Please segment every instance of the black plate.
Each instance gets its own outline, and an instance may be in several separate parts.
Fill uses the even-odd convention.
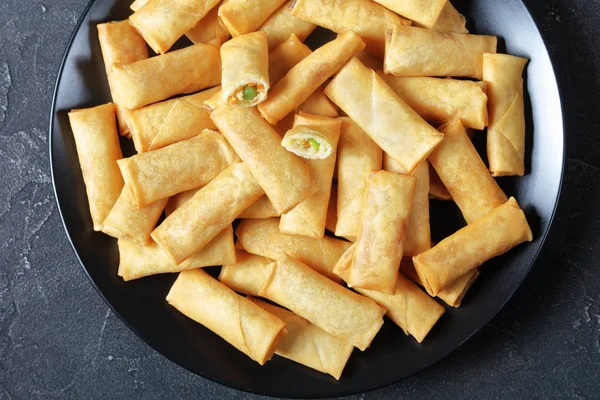
[[[513,294],[532,266],[550,227],[561,186],[564,157],[563,123],[559,95],[553,69],[544,42],[526,7],[518,0],[485,0],[455,1],[457,8],[468,16],[469,26],[474,33],[499,35],[502,39],[500,50],[529,58],[526,77],[528,143],[527,176],[523,178],[501,178],[500,183],[507,193],[516,197],[526,212],[535,235],[534,241],[488,263],[460,309],[449,309],[423,344],[419,345],[392,323],[387,322],[367,351],[353,354],[340,381],[278,357],[261,367],[212,333],[174,310],[164,299],[176,275],[155,276],[125,284],[117,275],[118,252],[115,240],[92,230],[84,186],[67,114],[70,109],[97,105],[111,101],[96,30],[97,23],[128,18],[130,1],[104,0],[90,3],[78,25],[66,52],[58,78],[51,118],[50,149],[52,173],[56,196],[66,231],[81,264],[103,298],[133,331],[157,351],[187,369],[211,380],[239,389],[267,395],[291,397],[316,397],[339,396],[366,391],[396,382],[431,365],[451,352],[491,320]],[[455,206],[450,203],[432,202],[433,239],[438,240],[459,228],[463,223]],[[131,154],[132,145],[123,140],[124,152]],[[474,140],[480,145],[485,142],[484,134],[478,134]],[[321,41],[326,33],[322,31],[310,41]]]

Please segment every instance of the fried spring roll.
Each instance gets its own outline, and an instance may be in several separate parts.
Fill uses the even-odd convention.
[[[135,12],[136,11],[143,7],[149,0],[136,0],[130,5],[130,9]]]
[[[279,214],[285,213],[315,192],[315,188],[311,180],[308,166],[303,163],[301,159],[285,150],[280,144],[281,139],[273,127],[266,122],[255,108],[246,108],[229,105],[221,105],[210,114],[212,119],[260,184]]]
[[[435,25],[432,29],[436,31],[442,32],[461,33],[465,34],[470,33],[466,27],[466,18],[459,12],[456,9],[451,3],[450,1],[447,1],[445,6],[442,11]]]
[[[197,24],[212,8],[216,6],[219,0],[179,0],[176,2],[169,0],[149,0],[146,4],[131,15],[129,19],[132,26],[139,32],[154,51],[159,54],[164,54],[172,47],[174,43]]]
[[[435,26],[448,0],[374,0],[378,3],[404,17],[430,29]]]
[[[220,22],[227,28],[233,37],[243,35],[257,30],[286,0],[258,0],[251,2],[244,0],[226,0],[219,9],[218,14]]]
[[[371,300],[357,294],[339,285],[310,268],[299,261],[286,255],[282,260],[271,263],[267,268],[267,279],[258,294],[285,307],[316,325],[330,334],[352,344],[363,351],[368,347],[383,324],[384,310]]]
[[[493,176],[523,176],[525,172],[524,162],[525,152],[525,121],[523,91],[523,81],[522,74],[528,59],[502,54],[483,54],[483,76],[488,86],[490,121],[487,140],[487,151],[490,168]]]
[[[236,229],[236,235],[243,248],[250,253],[273,259],[282,259],[287,254],[298,259],[320,273],[339,283],[340,279],[332,271],[337,261],[350,246],[348,242],[328,237],[318,238],[287,234],[279,231],[279,219],[272,218],[270,219],[261,219],[243,220]]]
[[[86,190],[94,231],[102,231],[103,223],[119,197],[124,184],[117,162],[122,156],[118,136],[115,111],[113,103],[109,103],[94,108],[74,110],[69,113],[70,124],[72,129]]]
[[[162,149],[141,154],[119,161],[119,166],[126,182],[140,207],[150,204],[160,199],[166,198],[181,192],[204,186],[214,178],[223,170],[240,159],[237,156],[229,144],[221,134],[215,131],[205,130],[199,135],[193,138],[173,144]]]
[[[266,33],[268,42],[269,49],[273,49],[277,46],[285,41],[293,33],[300,41],[304,41],[315,29],[316,25],[310,22],[305,21],[292,15],[290,9],[294,0],[289,0],[277,9],[264,23],[258,30]]]
[[[429,193],[430,189],[429,174],[429,162],[425,159],[415,170],[412,174],[416,179],[415,193],[414,193],[411,211],[406,222],[406,237],[403,243],[403,256],[405,257],[417,255],[431,248],[430,220],[429,207]],[[386,154],[384,157],[384,170],[399,174],[405,174],[406,172],[399,164]]]
[[[437,296],[441,290],[446,289],[461,277],[471,272],[488,260],[504,253],[521,243],[532,240],[532,233],[525,216],[515,199],[511,197],[506,203],[494,209],[483,217],[468,225],[442,241],[431,249],[413,258],[414,265],[423,284],[430,295]]]
[[[384,72],[397,76],[441,76],[468,77],[480,80],[483,78],[483,53],[496,53],[497,38],[493,36],[439,32],[416,27],[395,26],[390,30],[386,31],[386,50],[384,62]]]
[[[255,298],[249,299],[286,323],[287,333],[283,336],[276,349],[276,354],[314,369],[332,375],[336,380],[340,379],[343,370],[354,348],[353,345],[328,333],[305,319],[296,315],[292,312],[265,302]]]
[[[224,339],[229,343],[262,365],[271,358],[282,336],[285,332],[285,323],[281,320],[244,297],[237,294],[202,270],[197,269],[181,272],[169,292],[166,299],[168,303],[185,315],[206,327]]]
[[[221,72],[221,64],[219,52],[215,47],[205,44],[197,44],[173,52],[128,64],[114,64],[113,69],[113,95],[116,101],[125,108],[134,109],[163,100],[178,94],[191,93],[220,84]]]
[[[241,163],[236,163],[224,170],[213,180],[199,191],[189,200],[169,216],[152,232],[151,236],[176,263],[181,263],[207,244],[224,229],[233,222],[240,213],[254,202],[264,193],[258,183],[252,176],[245,164]]]
[[[104,23],[97,26],[99,40],[103,56],[105,68],[111,93],[114,85],[113,80],[113,64],[128,64],[148,58],[148,52],[146,43],[133,27],[126,21]],[[119,132],[123,136],[130,137],[130,130],[127,120],[126,110],[115,102]]]
[[[326,95],[360,126],[381,148],[398,162],[410,173],[443,140],[443,135],[428,124],[413,110],[372,70],[365,67],[358,59],[354,58],[341,70],[325,89]]]
[[[445,135],[445,140],[431,155],[429,159],[443,183],[460,209],[467,223],[471,223],[485,215],[495,208],[505,203],[508,199],[489,172],[460,122],[456,121],[440,128]]]
[[[186,37],[195,44],[202,43],[217,45],[219,46],[227,40],[230,36],[229,31],[218,22],[218,10],[223,1],[221,1],[208,12],[205,17],[198,22],[195,27],[186,32]]]
[[[273,262],[273,260],[261,256],[248,253],[242,250],[237,250],[235,262],[230,264],[224,264],[222,268],[218,280],[237,292],[253,296],[257,296],[266,279],[267,273],[267,266]]]
[[[333,233],[335,232],[335,228],[337,224],[337,184],[333,183],[331,189],[330,197],[328,207],[326,220],[326,224],[325,226],[327,230]]]
[[[288,131],[282,141],[281,145],[291,152],[299,156],[309,160],[324,160],[329,158],[334,154],[339,136],[341,121],[331,118],[305,113],[300,113],[295,115],[294,128]],[[311,171],[311,175],[316,182],[316,175],[321,174],[321,166],[317,167],[318,172],[314,168],[317,164],[308,164]],[[332,170],[328,180],[331,181],[333,170]],[[335,156],[333,160],[333,165],[335,165]]]
[[[187,191],[181,192],[169,198],[167,204],[165,208],[165,214],[168,216],[174,212],[178,208],[192,198],[201,188],[192,189]]]
[[[257,106],[263,117],[272,124],[277,123],[306,100],[312,93],[330,77],[341,69],[345,63],[357,53],[363,49],[365,45],[358,35],[350,30],[340,35],[334,40],[320,47],[289,70],[285,76],[276,84],[266,100]]]
[[[464,126],[479,130],[484,129],[488,124],[487,96],[483,89],[475,82],[463,80],[446,79],[425,77],[395,77],[391,75],[383,74],[380,70],[379,74],[395,93],[428,122],[440,125],[448,122],[455,118],[460,119]]]
[[[270,81],[273,86],[285,76],[289,70],[313,52],[294,34],[291,34],[287,39],[271,51],[269,55],[269,77]]]
[[[317,115],[325,117],[334,118],[338,117],[339,113],[324,93],[323,89],[319,88],[309,96],[307,100],[298,107],[297,111],[309,114]]]
[[[430,181],[429,194],[430,198],[438,200],[452,200],[452,197],[442,182],[439,176],[431,164],[429,162],[429,171]]]
[[[350,240],[355,240],[359,232],[361,215],[364,208],[364,195],[371,173],[382,170],[382,150],[353,120],[347,117],[341,117],[342,124],[337,156],[338,182],[337,205],[337,223],[334,231],[336,236],[348,238]]]
[[[276,211],[272,203],[266,195],[263,196],[240,214],[239,218],[246,219],[262,219],[275,217],[279,217],[280,214]]]
[[[400,17],[384,7],[370,0],[296,0],[291,11],[293,15],[301,19],[323,27],[338,33],[342,33],[351,30],[357,33],[364,41],[370,52],[379,58],[383,58],[385,45],[385,30],[394,25],[411,25],[410,21]]]
[[[223,100],[231,104],[248,107],[257,105],[265,100],[270,87],[269,82],[269,57],[266,33],[262,32],[253,32],[236,37],[226,42],[220,49],[222,64],[222,88]]]
[[[383,64],[382,60],[379,59],[370,54],[368,50],[365,49],[357,54],[356,57],[364,65],[368,68],[375,70],[382,70],[383,68]]]

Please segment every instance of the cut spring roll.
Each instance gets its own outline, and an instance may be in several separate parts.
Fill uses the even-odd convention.
[[[277,46],[285,41],[293,33],[300,41],[304,41],[315,29],[316,25],[296,17],[291,14],[291,7],[294,0],[289,0],[277,9],[264,23],[258,30],[266,33],[268,42],[269,49],[273,49]]]
[[[478,83],[465,80],[446,79],[425,77],[395,77],[391,75],[383,74],[380,70],[379,74],[395,93],[420,115],[424,119],[437,125],[445,124],[455,118],[459,118],[463,125],[474,129],[481,130],[487,126],[488,120],[487,103],[488,99],[486,94]]]
[[[262,219],[275,217],[279,217],[280,214],[276,211],[272,203],[266,195],[264,195],[258,200],[240,214],[239,218],[246,219]]]
[[[146,42],[130,24],[128,20],[124,21],[106,23],[97,25],[99,41],[103,56],[105,68],[111,93],[114,85],[113,80],[113,64],[127,64],[148,58],[148,52]],[[125,109],[115,103],[120,135],[130,137],[130,129],[127,122],[127,114]]]
[[[237,107],[227,104],[219,107],[211,113],[211,118],[263,188],[279,215],[286,212],[314,193],[315,188],[311,180],[308,166],[303,163],[301,159],[285,150],[280,144],[281,138],[270,124],[262,118],[256,108],[249,108]]]
[[[382,6],[370,0],[296,0],[291,11],[293,15],[301,19],[323,27],[338,33],[342,33],[351,30],[357,33],[364,41],[369,51],[379,58],[383,58],[385,45],[385,32],[391,25],[411,25],[410,21],[400,17],[396,14]]]
[[[330,334],[352,344],[363,351],[368,347],[383,324],[384,310],[371,300],[355,293],[339,285],[310,268],[299,261],[286,255],[282,260],[271,263],[267,268],[267,278],[259,293],[263,297],[283,306],[316,325]]]
[[[267,19],[273,13],[286,1],[284,0],[257,0],[252,2],[245,0],[226,0],[219,9],[218,14],[221,24],[227,28],[233,37],[243,35],[257,30]]]
[[[438,200],[452,200],[452,197],[444,185],[439,176],[431,164],[429,162],[429,171],[430,181],[429,194],[430,198]]]
[[[416,27],[395,26],[390,30],[386,31],[386,50],[384,62],[384,72],[397,76],[441,76],[468,77],[480,80],[483,78],[483,53],[496,53],[497,37],[491,36],[440,32]]]
[[[69,113],[70,124],[72,129],[86,190],[94,231],[102,231],[103,223],[119,197],[124,184],[117,162],[122,156],[118,136],[116,121],[115,108],[111,102],[94,108],[74,110]]]
[[[330,158],[335,151],[339,137],[341,121],[331,118],[323,117],[306,113],[300,113],[295,115],[294,128],[288,131],[283,139],[281,144],[289,151],[303,158],[311,160],[324,160]],[[315,173],[311,167],[311,174],[314,180]]]
[[[141,207],[171,196],[181,192],[204,186],[214,178],[223,170],[240,159],[237,156],[229,144],[220,133],[206,129],[199,135],[193,138],[179,142],[158,150],[136,155],[119,161],[119,166],[125,181],[131,190],[136,200],[137,204]]]
[[[218,0],[179,0],[176,2],[169,0],[150,0],[131,15],[129,19],[132,26],[139,31],[146,41],[155,52],[159,54],[164,54],[172,47],[175,42],[191,29],[195,27],[200,20],[220,1]]]
[[[411,211],[416,184],[416,178],[412,176],[381,171],[371,177],[367,186],[365,197],[365,206],[361,218],[361,226],[355,246],[353,261],[342,266],[339,262],[333,271],[351,287],[367,289],[389,294],[394,294],[399,268],[403,253],[403,243],[407,234],[406,224]]]
[[[281,320],[244,297],[239,295],[200,269],[181,272],[169,292],[166,299],[168,303],[185,315],[206,327],[257,362],[262,365],[271,358],[285,330],[285,323]]]
[[[402,16],[430,29],[435,26],[448,0],[374,0],[378,3]]]
[[[228,265],[224,264],[222,268],[218,280],[237,292],[253,296],[257,296],[266,279],[267,273],[267,266],[273,262],[273,260],[261,256],[248,253],[242,250],[237,250],[235,262]]]
[[[269,57],[266,33],[262,32],[253,32],[232,39],[223,44],[220,50],[222,62],[222,90],[223,100],[231,104],[248,107],[257,105],[266,99],[270,87],[269,82]]]
[[[466,18],[459,12],[456,9],[451,3],[450,1],[447,1],[445,6],[442,11],[435,25],[432,29],[436,31],[442,32],[463,33],[463,34],[470,33],[466,27]]]
[[[198,22],[195,27],[186,32],[186,37],[195,44],[202,43],[210,44],[219,46],[227,40],[230,36],[229,31],[218,22],[218,10],[223,1],[221,1],[208,12],[205,17]]]
[[[282,259],[287,254],[298,259],[318,272],[337,282],[341,281],[332,271],[337,261],[350,246],[349,242],[329,237],[315,238],[304,236],[286,234],[279,230],[279,218],[261,219],[243,220],[236,229],[236,235],[240,244],[248,252],[272,259]]]
[[[430,295],[437,296],[441,290],[446,289],[461,277],[471,272],[488,260],[504,253],[521,243],[532,240],[532,233],[525,216],[515,199],[511,197],[507,202],[491,211],[483,217],[468,225],[442,241],[431,249],[413,258],[414,265],[423,284]]]
[[[483,54],[483,73],[484,79],[488,86],[490,121],[487,140],[487,151],[490,168],[493,176],[523,176],[525,172],[524,162],[525,150],[525,123],[522,74],[528,59],[502,54]]]
[[[387,153],[399,163],[410,173],[443,140],[443,135],[428,124],[411,108],[372,70],[365,67],[358,59],[354,58],[341,70],[325,89],[325,94],[351,118]]]
[[[212,181],[196,193],[193,197],[167,217],[160,226],[153,231],[151,236],[167,253],[177,263],[181,263],[207,244],[224,229],[233,222],[240,213],[254,202],[264,193],[258,183],[252,176],[245,164],[241,163],[236,163],[224,170]]]
[[[429,159],[443,183],[460,209],[467,223],[471,223],[485,215],[495,208],[505,203],[508,199],[489,172],[465,131],[461,123],[457,121],[440,128],[445,135],[445,140],[431,155]]]
[[[353,240],[358,236],[360,225],[360,219],[364,206],[364,195],[371,173],[382,170],[382,150],[353,120],[347,117],[341,117],[342,124],[337,157],[337,173],[338,182],[337,205],[337,223],[335,229],[335,235]]]
[[[114,64],[113,69],[113,95],[116,101],[125,108],[134,109],[163,100],[178,94],[192,93],[210,87],[219,85],[221,76],[221,64],[219,52],[215,47],[205,44],[197,44],[173,52],[128,64]]]
[[[349,31],[340,35],[334,40],[320,47],[289,70],[285,76],[276,84],[266,100],[257,106],[263,116],[270,124],[275,124],[282,119],[301,104],[322,84],[330,77],[340,70],[346,62],[365,47],[364,43],[356,33]]]
[[[343,370],[354,348],[353,345],[328,333],[305,319],[287,310],[270,304],[255,298],[249,299],[286,323],[287,331],[277,346],[275,353],[281,356],[322,372],[332,375],[335,379],[339,380]]]

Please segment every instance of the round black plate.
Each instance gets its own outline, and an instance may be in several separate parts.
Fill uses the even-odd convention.
[[[564,157],[563,123],[557,84],[544,42],[526,7],[518,0],[479,0],[455,1],[457,8],[468,16],[470,29],[475,33],[497,35],[504,39],[499,50],[529,58],[526,77],[528,138],[527,143],[527,175],[523,178],[501,178],[500,183],[507,193],[516,197],[526,212],[536,239],[486,264],[480,277],[459,309],[449,309],[425,341],[419,345],[392,323],[386,323],[368,350],[354,352],[340,381],[278,357],[261,367],[211,332],[172,309],[164,299],[176,275],[155,276],[127,283],[117,276],[118,252],[115,239],[93,231],[83,182],[67,113],[70,109],[99,105],[110,100],[96,28],[97,23],[128,18],[131,0],[92,1],[86,10],[68,47],[58,78],[51,119],[50,148],[52,172],[56,195],[65,228],[81,264],[104,299],[135,333],[160,353],[189,370],[209,379],[239,389],[267,395],[291,397],[316,397],[339,396],[366,391],[396,382],[429,366],[450,353],[492,319],[513,294],[532,266],[548,232],[560,191]],[[464,224],[455,206],[450,203],[432,202],[432,225],[434,240],[440,240]],[[321,30],[309,42],[321,41],[327,34]],[[474,140],[479,146],[485,142],[485,134],[477,134]],[[132,146],[123,139],[124,152],[131,154]]]

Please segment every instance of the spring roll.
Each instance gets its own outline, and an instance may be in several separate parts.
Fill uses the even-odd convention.
[[[287,150],[303,158],[310,160],[324,160],[329,158],[334,154],[339,136],[341,121],[330,118],[304,113],[295,114],[294,128],[288,131],[280,144]],[[318,164],[308,164],[314,181],[316,175],[321,174],[321,168],[317,174],[313,168]],[[333,167],[330,175],[328,180],[331,181],[333,171]]]
[[[224,264],[222,268],[218,279],[227,286],[237,292],[248,295],[257,296],[266,279],[267,273],[267,266],[273,262],[273,260],[261,256],[248,253],[239,249],[236,253],[236,258],[234,262],[230,264]]]
[[[448,0],[374,0],[378,3],[402,16],[430,29],[435,26]]]
[[[335,232],[335,228],[337,224],[337,184],[333,183],[331,189],[330,197],[327,211],[326,224],[325,226],[327,230],[333,233]]]
[[[429,162],[425,159],[415,170],[412,174],[416,179],[415,193],[414,193],[411,211],[406,222],[406,237],[403,243],[403,256],[406,257],[417,255],[431,248],[430,218],[429,209],[429,193],[430,189],[429,174]],[[386,154],[384,157],[384,170],[399,174],[405,174],[406,172],[399,164]]]
[[[305,236],[292,235],[284,233],[279,230],[279,218],[261,219],[243,220],[236,229],[236,235],[243,248],[250,253],[277,260],[282,259],[287,254],[297,259],[336,282],[341,280],[332,272],[336,263],[341,256],[350,246],[348,242],[326,236],[322,238],[313,238]]]
[[[408,173],[412,172],[419,163],[426,158],[443,139],[443,135],[428,124],[397,95],[374,71],[367,68],[356,59],[351,59],[325,89],[326,95],[351,118],[387,153],[399,163]]]
[[[285,332],[285,323],[246,298],[237,294],[202,270],[198,269],[181,272],[169,292],[166,299],[168,303],[185,315],[206,327],[224,339],[229,343],[262,365],[271,358],[282,336]]]
[[[445,135],[445,140],[431,155],[429,159],[443,183],[460,209],[467,223],[471,223],[482,217],[497,207],[505,203],[508,199],[489,172],[465,131],[460,122],[456,121],[440,128]]]
[[[364,65],[368,68],[375,70],[382,70],[383,68],[383,64],[382,60],[379,59],[370,54],[369,51],[365,49],[357,54],[356,57]]]
[[[424,77],[395,77],[391,75],[383,74],[380,70],[379,74],[395,93],[420,115],[425,120],[436,125],[440,125],[448,122],[455,118],[459,118],[463,125],[470,128],[481,130],[485,128],[488,122],[487,101],[487,96],[483,89],[475,82],[464,80],[447,79]]]
[[[136,11],[143,7],[149,0],[136,0],[130,5],[130,9],[135,12]]]
[[[416,27],[393,26],[391,30],[386,31],[386,49],[384,63],[384,72],[397,76],[439,76],[468,77],[480,80],[483,78],[483,53],[496,53],[497,38],[493,36],[439,32]]]
[[[294,361],[319,371],[332,375],[336,380],[340,379],[343,370],[354,348],[353,345],[326,332],[317,326],[287,310],[270,304],[255,298],[249,299],[286,323],[287,332],[282,338],[277,347],[275,353],[280,356]]]
[[[365,44],[358,35],[350,30],[340,35],[334,40],[324,45],[312,53],[290,69],[286,75],[275,85],[268,98],[258,106],[263,117],[272,124],[275,124],[304,102],[314,91],[330,77],[339,71],[347,61],[364,48]]]
[[[431,164],[429,162],[429,172],[430,180],[429,195],[431,199],[440,200],[452,200],[452,197],[442,182],[439,176]]]
[[[186,32],[186,37],[195,44],[202,43],[218,45],[219,46],[227,40],[230,36],[229,31],[218,22],[218,10],[223,1],[221,1],[208,12],[205,17],[198,22],[195,27]]]
[[[309,114],[317,115],[325,117],[334,118],[338,117],[339,113],[324,93],[323,88],[319,88],[309,96],[307,100],[298,107],[297,111]]]
[[[364,206],[364,195],[371,173],[382,170],[382,150],[353,120],[347,117],[341,117],[342,124],[337,156],[338,182],[337,207],[337,222],[334,235],[354,241],[358,235],[360,226],[360,219]]]
[[[216,6],[219,0],[179,0],[175,3],[170,0],[149,0],[145,5],[136,11],[130,16],[129,20],[132,26],[139,32],[154,51],[158,54],[164,54],[172,47],[175,42],[191,29],[195,27],[198,23],[212,8]]]
[[[280,144],[281,139],[273,127],[266,122],[255,108],[246,108],[229,105],[221,105],[210,114],[212,119],[263,188],[278,213],[283,214],[314,193],[315,187],[311,180],[308,166],[303,163],[301,159],[285,150]]]
[[[297,260],[286,255],[282,260],[271,263],[267,268],[267,278],[259,293],[263,297],[283,306],[311,322],[330,334],[351,343],[362,351],[368,347],[383,324],[383,316],[386,312],[374,302],[339,285]]]
[[[72,129],[86,190],[94,231],[102,231],[104,221],[117,201],[124,184],[117,162],[122,156],[118,136],[116,121],[115,108],[112,102],[104,105],[87,109],[74,110],[69,113],[70,124]]]
[[[493,176],[523,176],[525,172],[524,162],[525,152],[525,122],[522,74],[528,59],[502,54],[483,54],[483,76],[488,86],[490,121],[487,140],[487,151],[490,168]]]
[[[244,0],[226,0],[219,9],[218,14],[221,24],[227,28],[233,37],[240,36],[257,30],[286,0],[258,0],[251,2]]]
[[[219,52],[215,47],[205,44],[197,44],[173,52],[128,64],[117,64],[113,65],[114,99],[122,106],[129,109],[134,109],[169,98],[175,95],[191,93],[220,84],[221,74],[221,64]]]
[[[313,52],[294,34],[291,34],[288,39],[272,50],[269,55],[269,80],[273,86],[285,76],[289,70]]]
[[[103,56],[105,68],[111,93],[114,85],[113,80],[113,64],[127,64],[149,58],[146,43],[133,27],[126,21],[104,23],[97,26],[100,45]],[[123,136],[130,137],[130,129],[128,125],[126,110],[115,102],[119,132]]]
[[[222,90],[223,100],[230,104],[248,107],[257,105],[265,100],[270,87],[269,82],[269,58],[266,34],[262,32],[253,32],[236,37],[226,42],[220,49],[222,64]],[[227,0],[230,2],[235,0]]]
[[[296,17],[331,30],[339,34],[351,30],[357,33],[364,41],[370,52],[379,58],[383,58],[385,45],[385,30],[394,25],[410,25],[411,21],[404,19],[382,6],[370,0],[295,0],[291,13]]]
[[[266,33],[268,42],[269,49],[273,49],[288,39],[291,34],[294,34],[300,41],[304,41],[316,28],[316,24],[308,22],[296,17],[291,14],[291,7],[294,0],[289,0],[277,9],[264,23],[258,30]]]
[[[437,296],[441,290],[448,288],[461,277],[471,272],[488,260],[504,253],[521,243],[532,240],[532,233],[524,214],[515,199],[511,197],[507,202],[491,211],[483,217],[468,225],[442,241],[431,249],[413,258],[414,265],[423,284],[430,295]]]
[[[276,211],[272,203],[266,195],[263,196],[240,214],[239,218],[246,219],[263,219],[275,217],[279,217],[280,214]]]
[[[470,33],[466,27],[466,18],[459,12],[456,9],[451,3],[450,1],[447,1],[445,6],[442,11],[435,25],[432,29],[436,31],[443,32],[460,33],[465,34]]]

